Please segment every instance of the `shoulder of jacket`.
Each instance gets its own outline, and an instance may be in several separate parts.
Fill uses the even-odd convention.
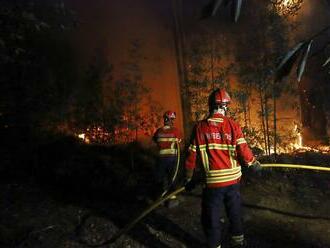
[[[157,134],[164,131],[163,127],[158,128],[155,132],[155,134]]]
[[[195,123],[195,127],[198,128],[204,125],[205,124],[207,124],[207,120],[205,119],[198,121]]]
[[[171,130],[176,131],[180,130],[179,129],[173,126],[171,129]]]
[[[231,124],[235,126],[239,126],[239,123],[235,120],[234,119],[229,117],[225,117],[227,121],[231,123]]]
[[[204,120],[197,121],[194,127],[195,130],[199,130],[204,128],[209,125],[208,124],[208,123],[207,119],[202,119]]]

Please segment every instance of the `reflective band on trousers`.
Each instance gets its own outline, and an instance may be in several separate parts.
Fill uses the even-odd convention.
[[[173,154],[177,154],[177,149],[161,149],[159,152],[160,155]]]
[[[244,243],[244,235],[239,235],[235,236],[232,236],[231,239],[231,244],[234,245],[243,245]]]

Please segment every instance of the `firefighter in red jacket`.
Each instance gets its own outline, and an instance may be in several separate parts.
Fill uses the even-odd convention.
[[[228,93],[222,89],[217,89],[209,97],[210,116],[206,119],[200,121],[195,125],[185,164],[186,170],[186,188],[190,191],[193,184],[191,179],[196,165],[196,156],[200,156],[203,167],[203,173],[205,181],[205,185],[202,196],[202,210],[201,217],[203,229],[207,240],[207,244],[209,248],[221,247],[221,211],[224,205],[230,224],[230,239],[231,247],[244,247],[244,239],[241,215],[241,203],[239,185],[242,173],[240,164],[247,166],[251,166],[257,170],[261,169],[260,163],[256,160],[248,146],[238,123],[226,116],[226,112],[231,99]]]
[[[175,174],[177,169],[178,149],[179,142],[181,142],[181,138],[178,129],[174,127],[174,121],[176,118],[176,113],[172,111],[166,111],[163,116],[164,122],[164,126],[158,129],[157,130],[154,135],[153,138],[157,145],[159,150],[158,163],[156,170],[156,182],[159,188],[155,190],[161,193],[165,192],[171,187],[172,179]]]

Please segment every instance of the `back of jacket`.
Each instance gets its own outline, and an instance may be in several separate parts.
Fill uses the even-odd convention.
[[[177,152],[177,145],[179,141],[180,143],[180,136],[179,132],[177,128],[165,125],[165,126],[158,129],[155,133],[153,137],[153,140],[157,143],[159,150],[159,155],[163,157],[174,156],[176,156]]]
[[[207,187],[222,187],[234,184],[239,182],[242,174],[240,163],[248,166],[252,164],[255,159],[250,149],[247,144],[240,127],[238,123],[229,118],[219,114],[216,114],[209,118],[198,122],[195,126],[185,165],[187,169],[194,169],[196,165],[196,158],[197,154],[200,155],[205,173],[205,180]]]

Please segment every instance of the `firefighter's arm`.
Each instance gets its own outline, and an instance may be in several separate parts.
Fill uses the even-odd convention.
[[[194,170],[196,166],[197,148],[197,141],[196,126],[195,126],[192,133],[186,159],[185,162],[186,180],[191,180]]]
[[[194,169],[186,169],[186,175],[184,183],[185,190],[188,191],[188,192],[193,190],[196,186],[196,184],[192,178],[193,177]]]
[[[157,143],[158,131],[160,130],[157,130],[154,134],[152,138],[153,142]]]
[[[255,172],[259,173],[262,169],[260,162],[255,158],[245,139],[240,127],[238,126],[237,130],[236,149],[237,154],[239,159],[241,163],[249,168],[250,168]]]
[[[248,166],[250,166],[254,164],[256,160],[244,137],[243,133],[240,127],[238,126],[237,125],[236,132],[236,150],[238,159],[242,165],[250,167]]]
[[[190,144],[188,151],[188,155],[186,159],[185,168],[185,175],[184,186],[186,191],[188,192],[192,191],[195,187],[196,185],[194,181],[195,180],[192,180],[196,163],[196,149],[192,148],[195,146],[192,144]]]
[[[186,175],[192,177],[194,169],[195,169],[196,163],[196,159],[197,155],[196,150],[196,146],[194,144],[190,144],[185,162]]]
[[[181,149],[182,147],[182,136],[178,129],[175,129],[175,135],[177,139],[178,144],[180,147]]]
[[[200,132],[198,126],[200,125],[196,124],[194,128],[192,133],[190,145],[188,149],[188,156],[187,156],[185,165],[186,171],[185,187],[186,191],[192,191],[197,185],[196,181],[193,179],[193,175],[196,167],[197,157],[197,153],[199,148],[200,140]]]

